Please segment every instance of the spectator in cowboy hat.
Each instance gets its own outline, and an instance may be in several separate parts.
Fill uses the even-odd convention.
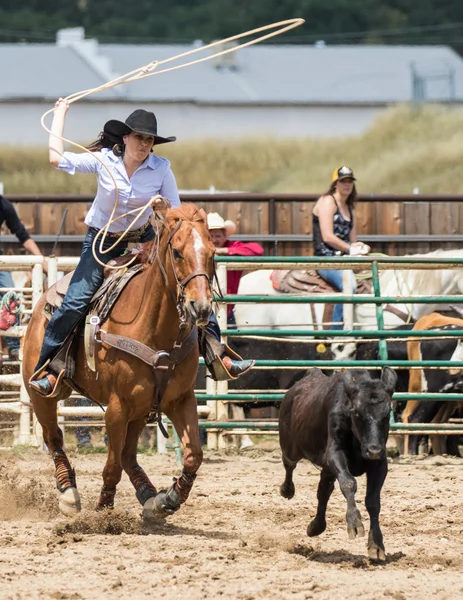
[[[207,218],[208,228],[213,242],[216,248],[216,254],[220,256],[259,256],[263,255],[264,251],[263,247],[258,243],[250,242],[232,241],[228,239],[236,230],[236,224],[230,220],[224,220],[222,216],[217,213],[208,213]],[[235,294],[237,293],[242,271],[227,270],[227,294]],[[233,305],[229,304],[227,308],[228,312],[228,323],[233,325],[235,322],[233,312]]]

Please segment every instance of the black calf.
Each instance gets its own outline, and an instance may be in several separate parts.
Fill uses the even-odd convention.
[[[354,477],[367,473],[366,507],[370,517],[370,530],[368,542],[368,554],[371,559],[385,560],[385,551],[379,521],[381,489],[387,474],[386,443],[388,435],[391,399],[397,380],[395,372],[385,367],[380,380],[373,380],[365,371],[353,370],[327,377],[318,369],[312,369],[287,392],[280,408],[279,431],[283,462],[286,472],[286,478],[280,489],[281,495],[289,499],[294,496],[295,490],[292,475],[298,462],[304,457],[322,468],[317,494],[318,506],[316,516],[308,526],[307,535],[314,536],[321,534],[326,528],[326,507],[337,479],[347,502],[347,529],[350,538],[364,535],[364,528],[355,502],[356,482]]]

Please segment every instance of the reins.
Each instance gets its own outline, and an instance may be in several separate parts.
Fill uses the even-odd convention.
[[[212,278],[204,271],[193,271],[181,280],[178,277],[175,266],[175,261],[173,253],[172,240],[183,224],[183,219],[179,219],[175,226],[169,234],[167,241],[167,250],[173,275],[175,279],[176,287],[176,296],[170,288],[171,296],[176,305],[179,316],[180,324],[181,329],[186,327],[187,323],[186,311],[184,306],[185,298],[185,289],[189,282],[198,277],[205,277],[208,283],[209,289],[212,289],[212,282],[215,274],[215,270]],[[164,279],[165,284],[169,289],[169,284],[168,275],[165,266],[162,261],[160,251],[160,241],[162,230],[159,226],[156,219],[156,240],[153,244],[148,262],[151,264],[155,258]],[[163,227],[165,227],[165,219],[163,219]]]
[[[188,324],[187,313],[185,307],[185,289],[188,284],[197,277],[206,277],[210,291],[212,287],[211,279],[205,271],[200,271],[196,270],[189,274],[180,281],[175,268],[175,260],[173,254],[172,240],[181,227],[184,221],[180,218],[175,226],[169,234],[167,241],[167,254],[169,255],[170,263],[176,286],[176,295],[169,285],[169,281],[167,271],[161,259],[160,246],[160,240],[162,231],[156,220],[157,235],[148,261],[151,265],[154,261],[153,249],[160,270],[163,276],[166,287],[168,288],[177,310],[179,318],[179,329],[178,334],[172,349],[169,354],[169,361],[161,379],[157,381],[155,392],[155,400],[153,408],[154,418],[157,423],[160,430],[164,437],[168,438],[168,434],[162,422],[162,417],[160,409],[160,405],[166,389],[169,379],[176,364],[176,355],[180,353],[183,344],[186,339],[192,333],[187,334]],[[163,228],[167,226],[165,218],[163,221]]]

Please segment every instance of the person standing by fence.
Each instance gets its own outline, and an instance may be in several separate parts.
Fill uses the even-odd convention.
[[[16,235],[18,240],[28,253],[38,256],[43,256],[37,245],[31,237],[24,225],[21,221],[12,203],[0,194],[0,229],[5,223],[12,234]],[[20,339],[15,337],[4,337],[5,343],[7,349],[10,360],[17,360],[19,357]],[[11,273],[7,271],[0,271],[0,289],[10,290],[14,287],[14,283]],[[8,307],[6,307],[0,318],[0,329],[6,330],[11,325],[8,313]],[[19,313],[17,313],[14,325],[19,324]],[[4,296],[7,291],[0,291],[0,301]],[[44,260],[44,270],[46,271],[47,264]],[[2,250],[0,248],[0,255]]]

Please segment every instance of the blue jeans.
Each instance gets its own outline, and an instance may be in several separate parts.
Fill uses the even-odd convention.
[[[14,284],[12,276],[10,272],[0,271],[0,288],[14,288]],[[19,350],[20,344],[20,339],[15,337],[4,337],[5,345],[9,351],[14,350]],[[19,324],[20,320],[19,313],[16,318],[15,325]],[[4,292],[0,292],[0,300],[4,297]]]
[[[42,367],[48,359],[52,359],[57,353],[67,337],[80,320],[86,313],[92,297],[102,284],[104,279],[104,267],[95,260],[92,250],[93,241],[97,234],[96,230],[90,228],[84,239],[81,257],[70,283],[66,294],[61,305],[53,314],[46,328],[41,351],[35,371]],[[96,249],[98,256],[102,262],[106,263],[124,253],[128,243],[121,242],[109,253],[101,255],[98,249],[101,240],[98,240]],[[216,317],[212,314],[209,323],[205,329],[220,340],[220,329]],[[156,236],[151,224],[142,235],[140,242],[149,242]],[[109,248],[114,242],[114,238],[107,238],[103,247],[105,249]]]
[[[342,292],[343,286],[343,271],[341,270],[321,269],[317,271],[320,276],[334,287],[339,291]],[[333,322],[337,323],[331,326],[331,330],[342,330],[343,328],[342,322],[343,322],[343,304],[335,304],[334,307],[333,318]],[[353,289],[353,293],[355,293],[357,289],[354,281]]]
[[[84,315],[93,296],[103,283],[104,279],[104,267],[95,260],[92,250],[92,245],[97,233],[95,229],[89,228],[83,242],[83,247],[80,259],[69,285],[67,292],[60,307],[54,312],[46,327],[41,352],[35,371],[43,366],[46,361],[56,355],[66,338]],[[101,255],[98,249],[101,241],[99,238],[96,250],[100,260],[105,263],[123,254],[127,247],[127,242],[123,241],[109,253]],[[147,242],[155,238],[155,234],[151,224],[144,232],[139,242]],[[114,244],[115,238],[106,238],[103,248],[107,249]]]

